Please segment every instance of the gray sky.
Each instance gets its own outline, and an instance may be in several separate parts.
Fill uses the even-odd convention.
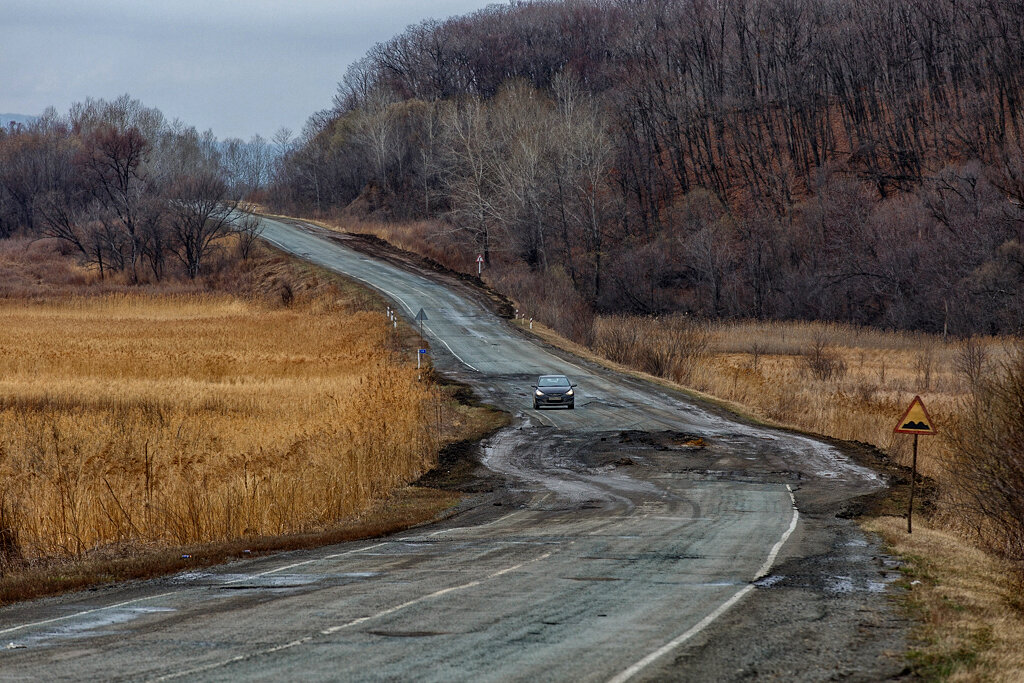
[[[310,113],[330,106],[337,84],[349,64],[363,56],[370,47],[421,20],[467,13],[490,4],[495,0],[294,0],[4,0],[0,14],[0,112],[37,115],[51,104],[64,114],[71,103],[90,97],[112,99],[125,93],[199,130],[212,129],[216,136],[250,138],[255,132],[269,138],[282,125],[298,133]]]

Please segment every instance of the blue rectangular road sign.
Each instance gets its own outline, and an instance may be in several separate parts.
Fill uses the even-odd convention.
[[[419,349],[419,353],[422,354],[424,354],[428,351],[425,349]]]

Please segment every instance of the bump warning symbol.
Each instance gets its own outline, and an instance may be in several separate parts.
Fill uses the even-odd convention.
[[[894,430],[895,433],[899,433],[921,435],[933,435],[937,433],[920,397],[921,396],[915,396],[906,412]]]

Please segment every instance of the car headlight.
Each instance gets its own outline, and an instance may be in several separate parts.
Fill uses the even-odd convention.
[[[539,397],[543,397],[545,393],[540,390],[538,388],[535,392],[535,395]]]
[[[574,392],[571,388],[567,393],[566,391],[566,396],[573,396],[574,394]]]

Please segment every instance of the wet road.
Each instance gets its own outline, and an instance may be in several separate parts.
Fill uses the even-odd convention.
[[[773,580],[772,567],[807,550],[812,536],[791,492],[809,486],[837,499],[879,488],[882,480],[829,446],[805,437],[748,426],[688,403],[681,395],[592,366],[524,337],[463,289],[366,257],[315,231],[267,220],[264,238],[286,251],[369,284],[391,298],[408,319],[422,308],[434,363],[516,416],[516,423],[485,443],[482,464],[502,478],[516,505],[496,493],[446,523],[382,539],[233,563],[216,569],[12,606],[0,613],[0,679],[99,679],[510,680],[615,680],[672,675],[667,663],[685,658],[688,646],[708,641],[720,620]],[[577,410],[532,411],[530,377],[548,372],[569,374],[578,385]],[[702,436],[711,446],[695,453],[684,444],[689,436]],[[641,433],[660,435],[652,441],[629,436]]]

